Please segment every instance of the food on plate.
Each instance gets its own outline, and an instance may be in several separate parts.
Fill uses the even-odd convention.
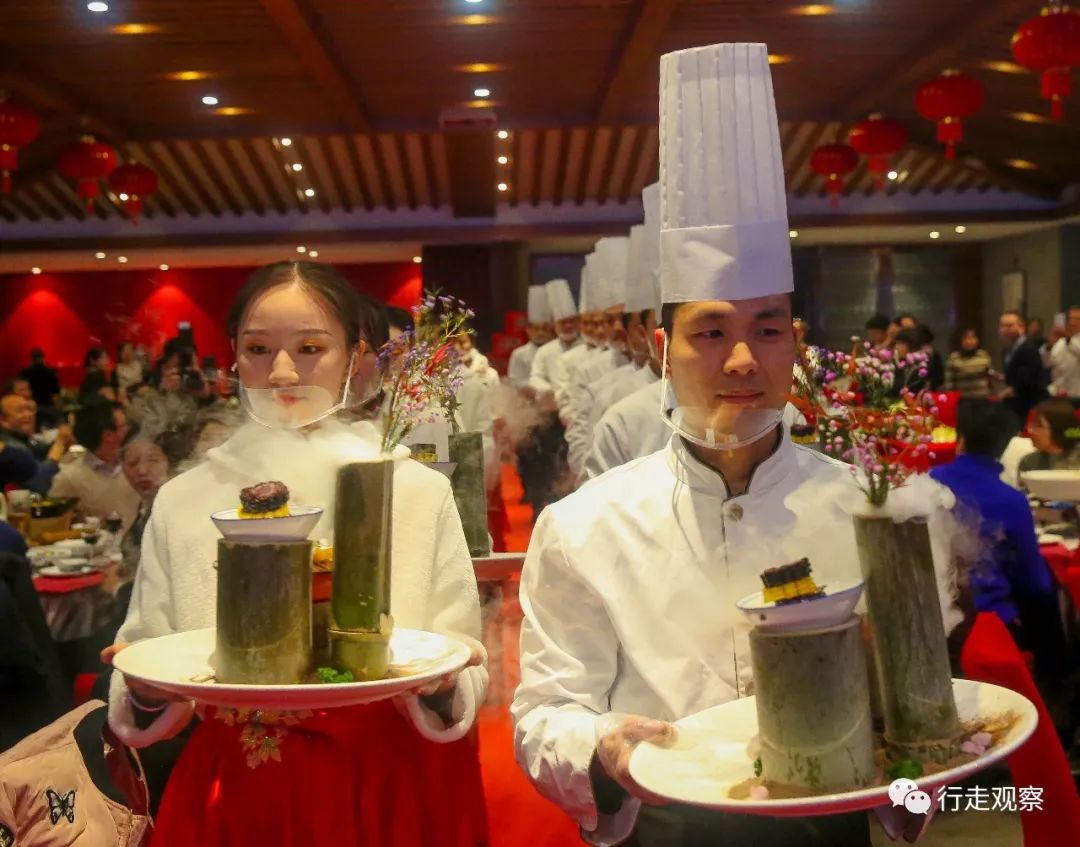
[[[764,586],[763,595],[763,602],[781,604],[797,602],[824,595],[823,589],[818,587],[811,576],[812,569],[808,558],[803,558],[797,562],[767,569],[760,575]]]
[[[238,511],[238,517],[245,519],[279,518],[289,516],[288,502],[290,494],[288,489],[282,482],[273,481],[260,483],[243,489],[240,494],[241,507]]]

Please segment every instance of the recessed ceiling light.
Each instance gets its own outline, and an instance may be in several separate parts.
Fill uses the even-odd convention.
[[[309,198],[314,197],[316,192],[313,188],[307,188],[304,192],[305,196]]]
[[[165,263],[163,263],[159,265],[159,270],[164,271],[168,271],[169,269],[169,265]]]
[[[299,172],[303,170],[303,165],[300,163],[293,163],[291,166],[291,170],[295,172]]]
[[[212,74],[206,71],[188,70],[186,71],[177,71],[164,74],[164,78],[177,81],[196,81],[210,78]]]
[[[495,22],[495,18],[487,15],[474,14],[457,17],[453,19],[453,22],[464,25],[483,25]]]
[[[928,236],[932,239],[936,239],[940,238],[940,232],[936,231],[931,231]]]
[[[474,89],[474,96],[478,98],[485,98],[489,97],[491,93],[490,89],[482,87]]]
[[[967,230],[966,226],[962,225],[957,225],[955,228],[955,232],[958,234],[964,234]]]
[[[36,266],[31,268],[31,273],[35,275],[41,274],[43,270],[39,267],[36,267]]]
[[[498,130],[497,137],[504,140],[509,137],[509,132],[505,130]]]
[[[284,147],[288,147],[292,145],[292,140],[288,137],[284,137],[280,139],[280,144]]]
[[[1020,75],[1030,73],[1027,69],[1022,66],[1012,62],[1006,61],[986,61],[982,62],[982,67],[991,70],[1003,73],[1015,74]]]
[[[1023,122],[1039,124],[1052,124],[1056,122],[1049,117],[1035,113],[1027,112],[1015,112],[1010,115],[1015,119]]]
[[[109,10],[108,4],[104,2],[87,2],[87,8],[90,12],[99,13],[103,13]]]
[[[205,105],[212,106],[218,105],[219,101],[217,97],[212,95],[206,95],[201,98],[201,102]]]
[[[105,259],[106,257],[106,253],[102,252],[99,252],[95,253],[95,258],[99,260]]]
[[[418,264],[422,263],[422,256],[417,255],[412,258],[413,263],[417,263]]]
[[[768,54],[768,63],[771,65],[779,65],[789,63],[792,59],[791,55],[772,54]]]
[[[507,164],[509,160],[507,156],[503,155],[499,156],[497,160],[499,164],[503,165]]]
[[[477,4],[483,2],[483,0],[465,0],[466,3],[475,4]]]
[[[823,4],[813,4],[794,7],[789,10],[789,14],[800,16],[821,16],[833,14],[836,10],[834,6]]]
[[[125,256],[119,256],[117,259],[118,263],[124,264],[128,262],[128,258]]]
[[[155,24],[128,23],[114,26],[109,30],[115,34],[130,35],[135,35],[156,34],[162,32],[162,27]]]
[[[894,180],[894,181],[898,179],[899,175],[898,171],[894,170],[890,170],[887,175],[889,180]]]
[[[1010,159],[1005,162],[1009,166],[1017,169],[1028,170],[1034,170],[1038,168],[1036,164],[1028,160],[1016,159]]]
[[[125,193],[120,193],[118,196],[120,200],[120,201],[125,202],[129,199],[129,195]]]
[[[501,182],[497,184],[497,189],[501,192],[507,191],[509,187],[507,183]]]
[[[301,245],[296,247],[296,252],[302,254],[303,254],[307,252],[307,248],[305,246]]]
[[[314,249],[309,251],[307,255],[311,258],[318,258],[319,254],[319,251]]]
[[[799,234],[798,230],[793,229],[789,231],[789,237],[793,239],[798,238]]]
[[[254,110],[247,107],[228,106],[226,107],[220,107],[214,110],[215,114],[221,116],[239,116],[252,114]]]
[[[458,65],[454,67],[455,71],[467,73],[489,73],[503,70],[504,65],[497,63],[486,63],[478,62]]]

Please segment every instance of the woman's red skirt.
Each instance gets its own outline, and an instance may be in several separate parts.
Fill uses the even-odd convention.
[[[389,701],[369,705],[311,713],[238,712],[233,710],[208,708],[171,775],[155,822],[152,847],[269,847],[285,845],[353,847],[478,847],[488,844],[486,815],[475,736],[443,745],[426,740]]]

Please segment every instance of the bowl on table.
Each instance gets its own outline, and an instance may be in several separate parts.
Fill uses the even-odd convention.
[[[1080,502],[1080,470],[1035,470],[1020,473],[1021,481],[1031,494],[1043,501]]]

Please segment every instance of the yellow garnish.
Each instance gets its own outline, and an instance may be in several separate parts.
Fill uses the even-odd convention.
[[[271,518],[280,518],[289,516],[289,509],[287,504],[276,509],[265,512],[250,512],[240,507],[237,512],[239,518],[244,520]]]

